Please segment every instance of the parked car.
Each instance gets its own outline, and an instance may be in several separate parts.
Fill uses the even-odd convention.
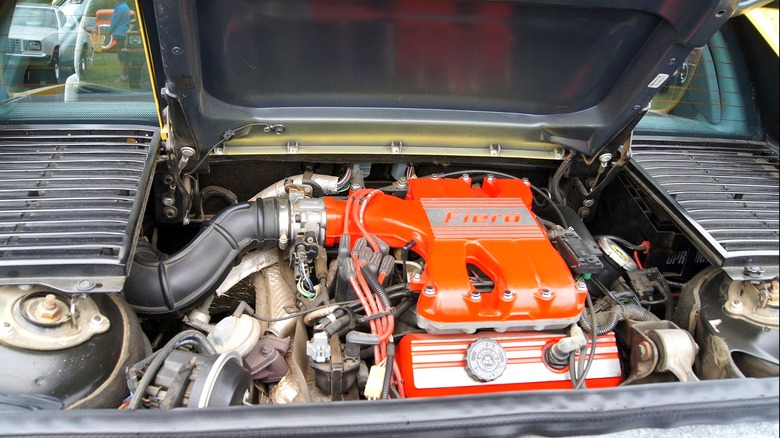
[[[19,5],[14,12],[8,37],[7,47],[9,55],[15,62],[14,70],[18,73],[15,79],[23,72],[22,78],[24,83],[38,83],[42,82],[57,83],[64,82],[68,75],[77,71],[83,73],[86,69],[91,55],[92,45],[88,34],[79,23],[83,15],[73,14],[77,10],[30,4],[28,5]]]
[[[731,423],[755,434],[751,421],[777,428],[780,393],[780,161],[778,149],[778,54],[771,30],[754,24],[756,1],[472,0],[323,1],[319,0],[140,0],[130,5],[140,23],[129,44],[138,62],[108,64],[84,81],[17,94],[0,85],[0,434],[233,436],[254,434],[306,436],[557,436],[709,425],[725,436]],[[120,68],[131,68],[146,81],[115,82]],[[0,52],[0,66],[13,69],[12,56]],[[0,17],[11,16],[12,8],[2,3]]]

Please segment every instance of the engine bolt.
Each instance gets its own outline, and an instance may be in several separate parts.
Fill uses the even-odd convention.
[[[399,188],[403,188],[407,187],[407,178],[402,176],[402,177],[398,179],[397,183],[397,187]]]
[[[742,311],[743,307],[742,302],[739,300],[733,300],[729,303],[731,308],[731,309],[736,312],[738,312]]]
[[[14,329],[10,323],[6,321],[7,322],[3,322],[2,326],[0,326],[0,336],[6,337],[14,334]]]
[[[54,294],[47,294],[44,299],[43,303],[41,305],[42,308],[48,310],[52,310],[56,308],[56,304],[55,302],[56,298]]]
[[[591,207],[594,205],[595,201],[592,199],[584,199],[582,203],[583,206],[586,207]]]
[[[469,181],[470,179],[470,177],[468,173],[465,173],[461,175],[461,179],[463,179],[465,181]]]
[[[431,179],[434,180],[438,180],[439,178],[439,174],[435,173],[431,175]]]
[[[495,180],[495,176],[492,174],[487,174],[486,176],[486,180],[489,182],[493,182]]]
[[[758,266],[748,265],[750,266],[745,266],[743,271],[746,276],[753,277],[757,277],[764,273],[765,269],[759,266]]]
[[[611,153],[605,153],[599,156],[599,160],[600,162],[602,167],[606,167],[611,160],[612,160],[613,156]]]
[[[552,292],[548,289],[542,289],[540,292],[541,297],[544,298],[549,298],[552,296]]]
[[[431,297],[436,295],[436,290],[432,285],[428,285],[423,289],[423,293],[426,297],[427,296]]]
[[[418,271],[418,273],[414,273],[412,276],[412,280],[415,282],[419,282],[421,279],[421,275]]]
[[[506,300],[510,300],[513,298],[513,294],[511,291],[507,290],[505,292],[504,290],[502,297]]]
[[[163,211],[164,216],[168,219],[172,219],[176,217],[178,215],[178,211],[179,210],[174,207],[165,207]]]
[[[584,279],[579,279],[576,284],[576,288],[581,291],[587,291],[587,284]]]
[[[271,355],[273,351],[273,349],[272,347],[268,345],[264,345],[261,349],[261,354],[266,357]]]
[[[88,291],[94,289],[96,285],[94,281],[90,280],[86,280],[78,281],[77,288],[78,289],[82,291]]]
[[[90,320],[89,324],[92,329],[95,330],[101,329],[104,323],[101,315],[95,314]]]
[[[523,177],[522,180],[522,181],[526,186],[530,186],[530,181],[527,177]]]
[[[642,342],[638,345],[640,360],[645,361],[651,359],[652,349],[651,345],[646,341]]]
[[[470,295],[470,298],[475,301],[480,301],[481,299],[481,293],[477,291],[472,291]]]
[[[164,197],[162,200],[163,205],[167,207],[173,206],[175,202],[173,198],[169,197]]]

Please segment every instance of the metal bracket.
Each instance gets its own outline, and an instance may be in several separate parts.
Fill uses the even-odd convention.
[[[499,144],[490,144],[488,147],[488,151],[490,156],[497,156],[500,154],[501,150],[501,145]]]
[[[294,154],[298,153],[299,145],[300,144],[296,141],[293,142],[289,141],[286,143],[287,153],[290,154]]]
[[[400,154],[403,147],[403,143],[400,141],[396,142],[391,142],[390,145],[390,149],[391,153],[396,154]]]
[[[630,375],[622,385],[633,383],[649,378],[655,373],[672,373],[677,380],[683,382],[699,380],[691,370],[696,357],[698,347],[690,334],[669,321],[658,321],[636,322],[627,322],[619,333],[622,343],[628,344],[630,353]]]

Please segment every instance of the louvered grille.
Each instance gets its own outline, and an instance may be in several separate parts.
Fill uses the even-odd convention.
[[[7,53],[19,53],[23,50],[22,49],[21,39],[9,38],[7,41]]]
[[[712,141],[634,137],[632,145],[632,174],[636,180],[655,193],[675,221],[684,229],[694,234],[694,242],[711,261],[724,267],[735,277],[740,277],[739,271],[746,265],[764,265],[764,269],[777,270],[778,257],[780,208],[779,187],[780,175],[777,152],[763,143],[728,141]]]
[[[41,129],[0,127],[0,283],[41,283],[69,291],[84,290],[117,291],[121,289],[129,262],[139,219],[148,193],[152,164],[159,141],[159,133],[146,127],[74,129],[45,128]]]

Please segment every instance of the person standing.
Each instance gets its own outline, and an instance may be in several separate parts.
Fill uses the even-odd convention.
[[[115,41],[118,52],[118,58],[121,68],[121,73],[115,82],[124,82],[128,81],[126,53],[124,49],[129,28],[131,21],[131,15],[130,8],[124,0],[118,0],[113,11],[109,31]]]

